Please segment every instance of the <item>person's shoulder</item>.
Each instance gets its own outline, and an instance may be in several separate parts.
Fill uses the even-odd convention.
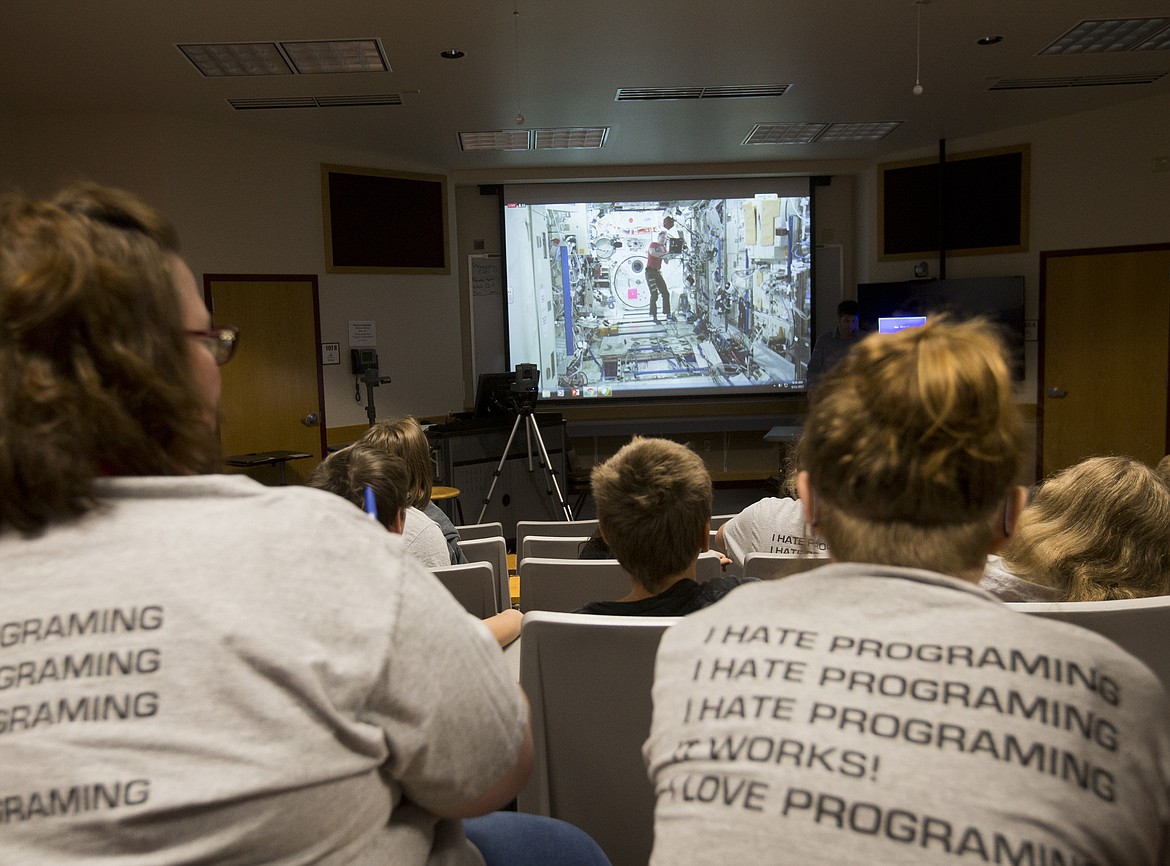
[[[747,578],[736,575],[720,575],[709,580],[700,585],[697,595],[703,600],[704,605],[710,604],[723,598],[733,590],[745,585],[760,582],[757,578]]]
[[[409,552],[428,569],[440,568],[451,564],[447,541],[440,527],[418,508],[407,508],[403,539]]]
[[[764,497],[746,508],[760,513],[775,517],[784,516],[803,516],[803,507],[800,501],[789,497]]]
[[[783,497],[765,497],[746,506],[727,523],[739,526],[751,522],[765,524],[769,527],[773,526],[779,522],[793,522],[803,525],[804,519],[803,507],[799,500]]]
[[[1054,588],[1036,583],[1011,571],[1000,556],[990,555],[987,559],[982,577],[977,585],[1003,601],[1014,602],[1045,602],[1058,600],[1058,593]]]
[[[269,518],[278,515],[284,520],[295,520],[304,514],[309,520],[328,516],[344,519],[362,518],[362,513],[353,504],[334,494],[300,485],[273,487],[263,485],[244,475],[207,474],[209,475],[132,477],[99,479],[95,487],[98,498],[103,501],[126,506],[145,506],[163,515],[193,509],[212,518],[235,514]]]

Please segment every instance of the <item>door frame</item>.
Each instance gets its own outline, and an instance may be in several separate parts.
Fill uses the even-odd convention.
[[[236,273],[204,273],[203,278],[204,301],[214,319],[215,314],[211,288],[213,282],[301,282],[310,283],[313,309],[315,370],[317,386],[317,396],[320,418],[318,426],[319,436],[319,459],[324,459],[328,453],[326,410],[323,375],[320,347],[322,341],[321,330],[318,274],[258,274]]]
[[[1170,243],[1155,243],[1134,245],[1042,251],[1039,258],[1039,277],[1037,343],[1036,448],[1035,476],[1038,481],[1044,479],[1044,419],[1046,387],[1045,383],[1046,327],[1047,317],[1046,313],[1048,266],[1049,259],[1082,256],[1095,256],[1170,251]],[[1164,447],[1164,452],[1170,453],[1170,400],[1168,400]],[[1166,348],[1168,370],[1170,370],[1170,340]]]

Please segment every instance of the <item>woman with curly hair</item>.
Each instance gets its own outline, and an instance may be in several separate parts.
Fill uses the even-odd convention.
[[[1050,589],[1058,601],[1098,601],[1170,594],[1170,490],[1146,464],[1126,456],[1092,457],[1064,470],[1044,482],[1027,508],[1021,513],[1017,530],[1001,551],[1003,570],[1015,578]],[[983,585],[998,570],[993,558]]]

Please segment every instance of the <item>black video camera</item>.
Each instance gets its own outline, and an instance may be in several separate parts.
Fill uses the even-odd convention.
[[[510,387],[511,398],[517,406],[534,406],[537,398],[540,375],[539,369],[536,364],[527,363],[516,365],[514,380]]]

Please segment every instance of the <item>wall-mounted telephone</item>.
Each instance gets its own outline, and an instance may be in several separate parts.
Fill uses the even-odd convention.
[[[378,377],[378,358],[376,350],[372,348],[351,348],[351,369],[353,374],[360,377],[370,371],[374,377]]]
[[[378,357],[375,348],[351,348],[351,370],[355,377],[355,400],[361,403],[361,384],[365,383],[366,389],[367,414],[371,427],[375,422],[375,410],[373,396],[373,388],[392,382],[390,377],[380,375]]]

